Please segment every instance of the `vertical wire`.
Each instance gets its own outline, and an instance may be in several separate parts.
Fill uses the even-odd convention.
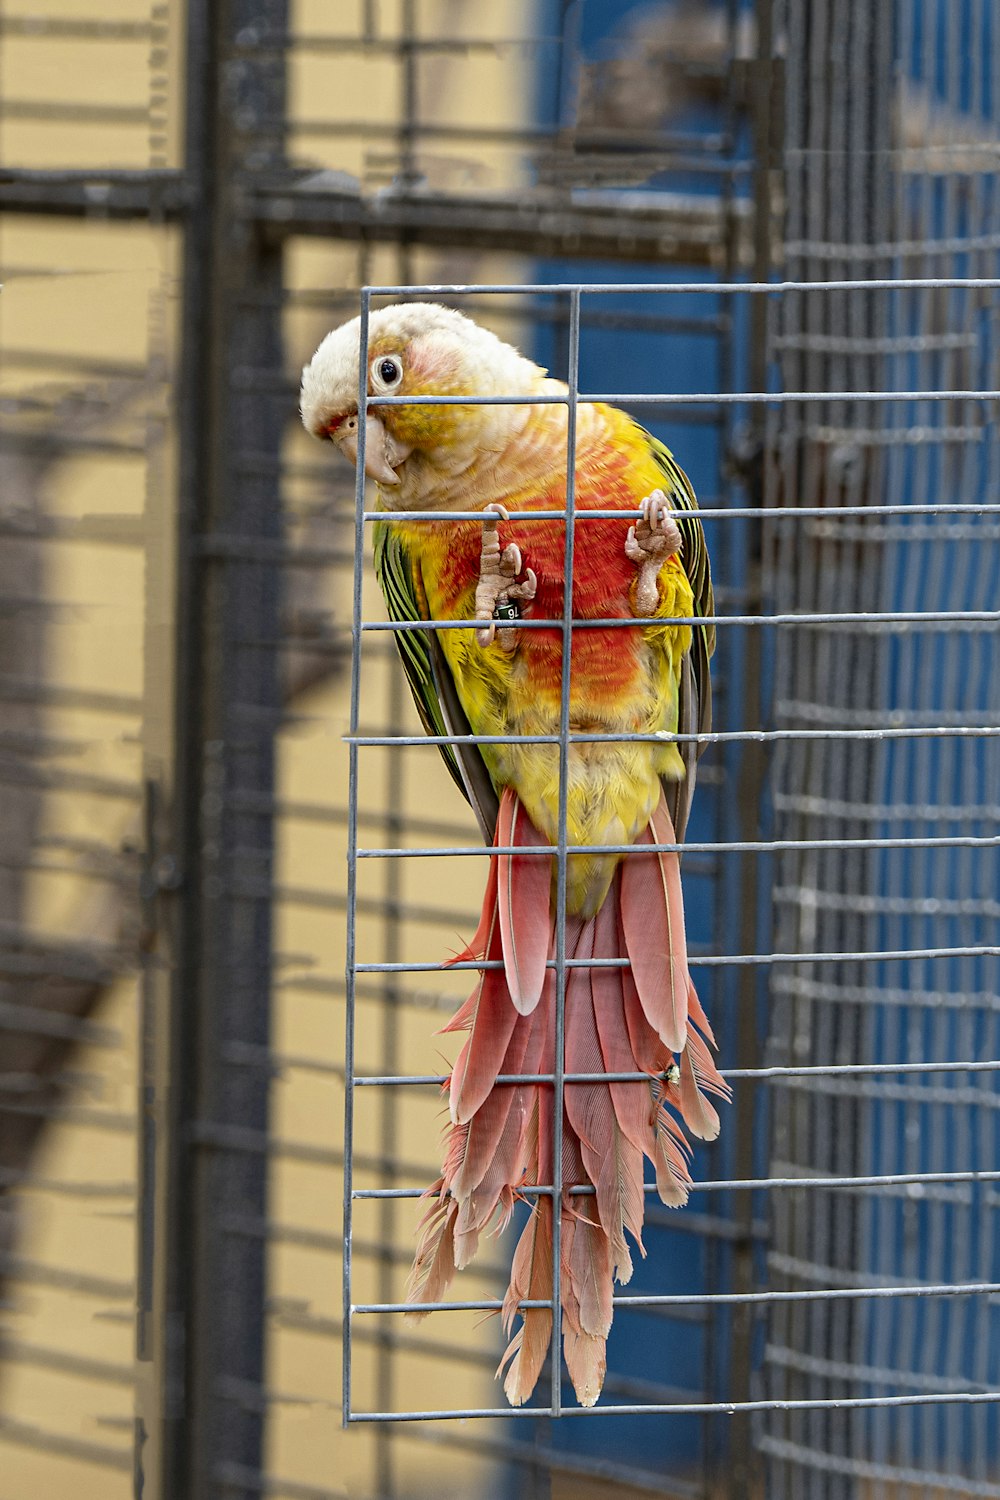
[[[395,58],[400,82],[398,181],[408,190],[418,181],[415,151],[418,127],[418,54],[415,46],[418,30],[416,0],[402,0]],[[407,756],[403,747],[388,747],[385,754],[384,809],[384,835],[391,848],[404,843],[405,821],[401,812]],[[382,901],[383,935],[382,954],[389,964],[400,959],[402,876],[398,858],[384,861]],[[398,1181],[393,1163],[400,1156],[398,1099],[394,1090],[381,1091],[379,1136],[383,1186],[395,1186]],[[400,993],[398,977],[386,973],[381,996],[382,1034],[380,1049],[386,1073],[397,1072]],[[386,1197],[379,1206],[378,1286],[385,1301],[391,1300],[394,1274],[393,1249],[396,1243],[397,1213],[395,1200]],[[376,1405],[381,1412],[392,1409],[396,1358],[389,1315],[381,1317],[376,1366]],[[375,1441],[375,1476],[379,1500],[391,1500],[397,1491],[394,1457],[399,1431],[395,1423],[381,1423]],[[405,733],[401,676],[394,663],[389,677],[387,715],[388,732],[396,736]],[[396,278],[404,284],[414,281],[412,245],[407,235],[401,236],[396,255]]]
[[[353,1216],[354,1050],[355,1032],[358,769],[358,746],[355,741],[359,727],[362,636],[362,602],[365,490],[365,459],[367,404],[367,358],[370,293],[367,287],[361,288],[358,388],[358,441],[355,486],[355,542],[352,620],[352,650],[349,765],[346,892],[347,900],[345,1042],[344,1069],[344,1226],[343,1231],[342,1422],[345,1428],[351,1419],[351,1260]]]
[[[384,758],[382,828],[388,847],[399,847],[405,840],[406,820],[402,812],[407,764],[405,747],[387,747]],[[382,925],[381,948],[384,959],[390,964],[403,957],[400,942],[403,888],[400,857],[383,859],[381,910]],[[379,1182],[384,1187],[395,1187],[399,1181],[395,1163],[400,1157],[398,1089],[379,1089]],[[387,973],[382,976],[380,1054],[386,1074],[396,1074],[400,1066],[399,1043],[401,994],[398,974]],[[387,1197],[378,1204],[377,1284],[380,1301],[393,1301],[395,1272],[393,1250],[396,1244],[397,1200]],[[394,1338],[390,1314],[379,1317],[376,1353],[376,1406],[381,1411],[390,1411],[393,1405],[395,1358]],[[397,1424],[381,1422],[375,1442],[378,1500],[391,1500],[397,1493],[394,1453]],[[391,670],[388,683],[387,732],[402,735],[407,730],[403,710],[401,673]]]
[[[575,521],[575,472],[577,405],[579,386],[580,287],[571,290],[568,350],[567,463],[560,720],[556,914],[556,997],[553,1108],[552,1258],[553,1262],[553,1312],[551,1378],[551,1415],[561,1415],[561,1205],[563,1186],[564,1041],[565,1037],[567,844],[573,577]]]

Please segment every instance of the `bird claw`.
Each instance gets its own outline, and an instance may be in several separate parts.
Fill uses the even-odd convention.
[[[630,526],[625,546],[626,554],[637,566],[655,558],[662,562],[668,556],[679,552],[681,547],[681,535],[665,493],[661,490],[655,490],[640,502],[641,517],[637,524]]]
[[[508,651],[513,651],[517,643],[517,630],[509,623],[519,618],[516,601],[534,599],[537,589],[537,579],[533,569],[526,568],[524,580],[517,581],[522,568],[522,554],[516,543],[510,543],[501,550],[498,535],[498,521],[509,520],[509,513],[503,505],[497,503],[486,507],[484,513],[479,578],[475,598],[476,620],[484,622],[475,632],[479,646],[487,647],[497,638],[498,620],[500,625],[499,643]]]
[[[645,618],[655,614],[659,598],[658,577],[660,569],[668,557],[679,553],[681,546],[681,535],[665,493],[658,488],[640,502],[640,520],[630,527],[625,542],[626,557],[639,569],[635,587],[636,615]]]

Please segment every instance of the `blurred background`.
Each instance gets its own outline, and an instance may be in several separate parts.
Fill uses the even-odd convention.
[[[464,0],[0,0],[0,1500],[167,1500],[660,1495],[685,1500],[908,1500],[1000,1495],[998,1161],[998,370],[1000,19],[992,0],[510,0],[495,8]],[[354,478],[297,423],[298,372],[325,331],[358,311],[360,285],[546,285],[613,284],[583,298],[581,389],[695,397],[640,411],[687,468],[704,507],[721,625],[713,673],[718,739],[703,756],[684,878],[695,975],[735,1089],[719,1143],[695,1156],[700,1190],[682,1214],[655,1208],[632,1292],[693,1299],[616,1314],[603,1405],[586,1417],[385,1422],[372,1417],[497,1406],[498,1320],[471,1312],[439,1313],[412,1329],[391,1312],[353,1315],[351,1425],[341,1412],[345,933],[351,917],[361,964],[435,963],[474,930],[485,862],[464,858],[360,860],[355,913],[345,897]],[[370,849],[479,842],[434,747],[366,746],[359,757],[358,842]],[[436,1032],[464,996],[463,976],[399,970],[357,976],[357,1074],[439,1074],[452,1054]],[[357,1087],[353,1183],[375,1194],[422,1188],[436,1176],[442,1111],[436,1088]],[[375,1195],[354,1205],[353,1303],[400,1300],[420,1209],[411,1199]],[[566,369],[567,296],[514,290],[453,299],[558,374]],[[377,737],[418,731],[389,636],[364,636],[361,729]],[[506,1283],[507,1241],[487,1244],[457,1295],[493,1299]],[[366,569],[364,618],[383,617]],[[766,295],[714,288],[772,282]]]

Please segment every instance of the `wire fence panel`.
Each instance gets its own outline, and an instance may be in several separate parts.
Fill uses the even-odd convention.
[[[958,1242],[950,1232],[938,1232],[939,1243],[949,1251],[936,1278],[921,1255],[912,1260],[914,1275],[903,1279],[887,1270],[886,1263],[903,1264],[893,1243],[877,1273],[864,1277],[859,1222],[871,1215],[873,1201],[884,1203],[894,1218],[901,1206],[914,1201],[951,1214],[954,1204],[975,1202],[960,1185],[978,1183],[983,1192],[996,1174],[984,1161],[956,1169],[920,1152],[908,1154],[898,1165],[891,1155],[879,1170],[878,1143],[882,1126],[869,1117],[873,1101],[916,1102],[941,1108],[969,1103],[962,1087],[931,1090],[938,1069],[950,1076],[996,1070],[997,1060],[978,1057],[974,1028],[968,1029],[961,1058],[947,1055],[956,1038],[948,1032],[942,1040],[943,1053],[923,1042],[920,1058],[886,1047],[881,1034],[883,997],[879,984],[866,975],[893,972],[885,967],[888,960],[906,963],[968,959],[995,960],[996,949],[981,924],[970,932],[949,925],[937,947],[908,949],[901,941],[888,947],[886,928],[872,919],[882,908],[866,899],[861,873],[875,865],[877,890],[883,882],[887,861],[894,855],[933,856],[964,847],[972,857],[994,858],[998,840],[993,830],[969,835],[959,832],[908,832],[913,815],[905,803],[896,801],[880,788],[879,757],[897,741],[892,723],[882,725],[878,708],[884,700],[870,682],[880,667],[875,652],[883,619],[912,626],[927,620],[927,629],[952,621],[965,628],[965,611],[944,612],[917,608],[918,598],[912,598],[913,612],[904,622],[892,611],[878,608],[886,596],[858,571],[855,546],[838,555],[811,513],[802,518],[794,502],[802,481],[790,482],[785,471],[785,489],[772,494],[769,519],[781,533],[770,575],[781,592],[776,610],[787,610],[787,624],[799,626],[773,656],[775,714],[778,722],[789,726],[780,743],[771,775],[776,830],[805,836],[693,844],[692,853],[755,852],[772,858],[777,866],[773,895],[778,913],[775,935],[784,939],[778,952],[711,956],[708,964],[756,962],[775,971],[770,982],[776,1005],[767,1067],[726,1070],[734,1079],[768,1078],[774,1086],[774,1142],[767,1176],[709,1183],[705,1187],[768,1191],[766,1212],[774,1219],[765,1277],[798,1283],[793,1287],[744,1295],[772,1308],[765,1367],[769,1381],[779,1380],[774,1393],[742,1402],[614,1402],[596,1410],[611,1415],[709,1413],[720,1410],[754,1413],[779,1421],[794,1434],[777,1436],[765,1426],[759,1443],[764,1453],[784,1464],[786,1473],[814,1457],[820,1484],[853,1486],[860,1476],[890,1475],[893,1466],[884,1460],[880,1466],[863,1457],[865,1428],[860,1425],[879,1412],[886,1421],[911,1410],[924,1417],[929,1407],[952,1411],[979,1409],[987,1426],[999,1393],[989,1379],[979,1388],[970,1374],[942,1381],[935,1365],[908,1379],[882,1355],[882,1362],[811,1352],[847,1344],[859,1319],[871,1317],[914,1319],[901,1310],[904,1302],[917,1297],[932,1311],[919,1317],[960,1317],[974,1296],[990,1296],[993,1283],[988,1269],[977,1266],[977,1275],[958,1280],[951,1255]],[[823,714],[831,718],[850,717],[858,700],[869,708],[870,725],[857,738],[839,728],[814,740],[806,695],[800,683],[824,683]],[[991,744],[935,725],[938,701],[905,700],[912,713],[926,712],[926,728],[915,727],[902,745],[944,742],[950,746]],[[460,1406],[441,1410],[370,1410],[351,1414],[362,1420],[420,1421],[433,1415],[463,1418],[486,1415],[483,1408]],[[697,1301],[701,1305],[737,1299],[728,1294],[684,1297],[620,1297],[617,1305],[650,1306]],[[833,317],[854,298],[869,294],[849,279],[826,289]],[[838,637],[808,628],[840,622],[850,625],[858,642],[858,655],[833,646]],[[432,855],[431,845],[407,849],[353,849],[353,857],[418,858]],[[774,397],[779,422],[796,420],[797,393]],[[405,1302],[355,1306],[354,1317],[405,1311]],[[390,1075],[355,1079],[363,1087],[386,1088],[418,1080]],[[885,992],[889,1003],[898,1011],[908,993],[907,976]],[[837,1033],[850,1016],[870,1019],[874,1031]],[[804,904],[807,913],[790,926],[780,913],[793,899]],[[887,410],[906,404],[911,396],[890,384],[885,392]],[[442,1303],[442,1309],[486,1309],[499,1303],[477,1300]],[[365,511],[363,490],[357,493],[358,528],[375,515]],[[392,964],[394,971],[433,969],[432,962]],[[843,1465],[823,1456],[837,1441],[843,1445]],[[921,788],[917,798],[927,809],[934,806],[934,788]],[[832,966],[829,978],[813,978],[808,970],[821,963]],[[910,1462],[898,1466],[902,1481],[909,1484],[917,1470]],[[470,851],[456,846],[437,849],[446,858],[462,857]],[[746,628],[751,623],[719,615],[718,624]],[[357,1190],[356,1198],[384,1197],[386,1189]],[[908,834],[898,838],[890,831],[899,817],[904,819]],[[420,1187],[387,1190],[394,1196],[419,1196]],[[387,298],[403,294],[404,287],[379,287],[378,292]],[[356,752],[379,738],[353,735]],[[807,1344],[800,1356],[789,1341],[796,1332]],[[956,819],[951,796],[942,814],[950,824]],[[772,629],[781,612],[754,622]],[[358,615],[354,626],[359,641],[368,621]],[[565,1072],[550,1075],[556,1089],[566,1084]],[[450,296],[468,295],[472,287],[449,287]],[[837,778],[828,796],[824,777],[832,771]],[[934,828],[934,818],[924,815],[915,826]],[[803,608],[818,601],[827,605],[826,613]],[[735,738],[752,741],[757,731],[737,732]],[[854,611],[840,608],[849,585],[846,603],[862,606]],[[723,290],[739,296],[746,288],[735,284]],[[381,964],[362,964],[362,972],[378,972]],[[802,447],[811,440],[808,428],[797,440]],[[813,550],[816,531],[821,538],[818,560]],[[428,1084],[442,1082],[440,1074],[419,1080]],[[824,1021],[817,1020],[816,1011],[830,1006]],[[887,1243],[885,1234],[870,1242],[876,1247]],[[788,1020],[789,996],[798,1007]],[[804,564],[810,568],[803,583],[798,580]],[[853,766],[844,749],[855,746]],[[556,965],[574,963],[557,953]],[[846,701],[834,700],[837,683]],[[806,489],[811,496],[823,489],[817,484]],[[880,1286],[880,1274],[897,1283]],[[591,290],[585,286],[574,289],[577,297]],[[882,1190],[882,1197],[872,1201],[872,1189]],[[499,1407],[489,1409],[496,1416],[508,1415]],[[406,744],[420,744],[419,737],[407,737]],[[892,807],[898,809],[889,822],[885,814]],[[823,1245],[824,1260],[817,1257],[817,1245]],[[908,1382],[912,1391],[892,1389]],[[830,814],[838,819],[828,834]],[[856,486],[851,499],[866,493]],[[792,822],[782,814],[802,814]],[[892,647],[892,636],[880,636]],[[797,1441],[799,1429],[809,1435]],[[816,664],[816,651],[826,660]]]

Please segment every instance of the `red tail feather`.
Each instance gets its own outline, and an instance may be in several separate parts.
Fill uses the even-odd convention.
[[[504,962],[510,998],[518,1012],[528,1014],[535,1008],[541,995],[549,950],[549,926],[548,915],[552,860],[538,856],[517,856],[501,854],[497,858],[498,910]],[[543,843],[512,789],[506,787],[501,798],[496,840],[500,846],[535,845]]]
[[[648,1021],[671,1050],[678,1053],[685,1045],[689,979],[687,966],[678,854],[672,853],[631,854],[627,855],[622,862],[621,885],[622,926],[635,984]],[[659,843],[674,843],[673,828],[661,798],[653,834]],[[637,844],[653,842],[648,828],[636,839]]]
[[[593,1406],[600,1395],[606,1370],[606,1339],[612,1323],[612,1271],[609,1254],[609,1242],[601,1227],[582,1215],[566,1215],[563,1232],[567,1242],[563,1248],[562,1262],[564,1266],[562,1300],[564,1315],[563,1344],[567,1367],[578,1398],[583,1406]]]
[[[653,1162],[659,1196],[669,1206],[682,1206],[690,1189],[689,1149],[678,1115],[693,1135],[714,1140],[720,1121],[706,1094],[729,1097],[704,1039],[715,1041],[688,974],[677,854],[626,855],[596,917],[566,917],[567,955],[578,959],[628,957],[629,967],[570,967],[565,984],[565,1071],[571,1074],[646,1073],[649,1080],[565,1084],[559,1279],[566,1364],[579,1400],[586,1406],[598,1400],[605,1373],[605,1342],[612,1323],[612,1278],[627,1282],[632,1270],[627,1234],[640,1245],[644,1210],[643,1159]],[[455,1271],[471,1259],[484,1229],[505,1225],[520,1187],[552,1185],[553,1091],[552,1083],[496,1084],[497,1076],[553,1072],[556,977],[545,963],[555,949],[550,901],[551,860],[526,856],[496,856],[492,864],[479,930],[465,954],[504,964],[484,971],[473,994],[446,1029],[470,1029],[450,1082],[452,1116],[442,1177],[434,1187],[407,1293],[413,1303],[440,1301]],[[502,1317],[508,1333],[522,1300],[551,1301],[553,1281],[552,1198],[536,1199],[515,1251]],[[545,1362],[551,1338],[551,1308],[522,1308],[522,1324],[511,1340],[499,1369],[509,1401],[518,1406],[529,1398]],[[513,791],[504,791],[496,841],[511,846],[543,842]],[[675,842],[663,800],[650,823],[658,843]]]
[[[455,1274],[454,1243],[454,1227],[458,1209],[458,1204],[442,1196],[443,1180],[439,1179],[429,1194],[437,1194],[421,1221],[422,1237],[407,1285],[407,1300],[413,1304],[437,1302],[441,1300]],[[415,1321],[426,1315],[415,1305],[413,1312],[405,1316]]]
[[[450,1102],[452,1120],[456,1123],[468,1121],[488,1096],[498,1073],[517,1019],[517,1013],[511,1004],[503,970],[483,969],[469,1018],[470,1035],[460,1053],[451,1077]],[[495,908],[485,956],[495,963],[501,957],[499,925]]]

